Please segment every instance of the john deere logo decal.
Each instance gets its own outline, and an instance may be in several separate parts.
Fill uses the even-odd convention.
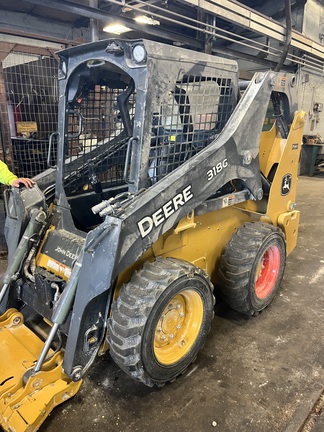
[[[292,176],[291,174],[287,174],[283,177],[282,182],[281,191],[281,195],[283,195],[284,196],[289,194],[291,188]]]

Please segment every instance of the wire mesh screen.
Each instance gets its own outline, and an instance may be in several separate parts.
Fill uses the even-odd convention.
[[[106,84],[95,85],[78,97],[69,112],[68,131],[69,131],[68,148],[65,163],[65,191],[68,196],[73,196],[93,190],[97,193],[108,188],[125,187],[124,176],[127,141],[132,132],[132,120],[135,108],[135,92],[133,83],[128,84],[122,81],[118,81],[118,85],[114,84],[113,88]]]
[[[18,176],[31,177],[41,172],[47,168],[48,139],[50,134],[57,130],[57,111],[58,95],[57,72],[58,67],[57,60],[51,56],[47,56],[13,51],[6,57],[3,63],[9,126],[9,131],[12,142],[13,170]]]
[[[50,133],[57,130],[58,83],[57,78],[58,62],[48,49],[37,46],[30,46],[14,43],[0,42],[0,57],[2,61],[0,65],[0,120],[1,126],[0,135],[1,147],[0,151],[2,160],[6,162],[10,170],[14,172],[18,177],[33,177],[47,168],[48,137]],[[2,228],[0,230],[0,250],[6,250],[4,239],[2,241]],[[5,217],[0,206],[0,220],[1,228]]]
[[[152,139],[149,160],[149,177],[152,184],[164,177],[209,144],[221,131],[232,113],[236,103],[236,99],[233,90],[231,79],[215,79],[201,76],[197,77],[187,76],[181,82],[177,82],[173,91],[169,93],[167,100],[161,103],[160,111],[154,114],[153,119]]]
[[[52,57],[16,52],[12,55],[7,57],[4,70],[6,89],[10,130],[12,140],[13,158],[13,169],[18,176],[32,177],[46,169],[47,165],[48,137],[51,133],[57,130],[57,110],[58,96],[57,73],[57,61]]]

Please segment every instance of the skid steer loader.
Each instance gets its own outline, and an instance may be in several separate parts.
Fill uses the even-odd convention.
[[[295,76],[287,74],[270,72],[257,73],[248,85],[239,82],[237,64],[233,61],[151,41],[110,39],[60,51],[58,132],[50,136],[48,158],[50,169],[37,177],[37,185],[30,189],[9,189],[6,198],[7,218],[8,266],[0,293],[0,424],[5,431],[36,431],[55,406],[72,397],[79,389],[83,376],[98,355],[109,349],[113,360],[131,377],[149,386],[160,386],[175,379],[194,361],[210,330],[215,300],[214,289],[234,309],[248,315],[255,315],[269,304],[278,290],[284,272],[286,257],[294,248],[297,240],[299,213],[295,208],[297,170],[304,123],[304,112],[296,112]],[[272,126],[262,131],[266,117]]]

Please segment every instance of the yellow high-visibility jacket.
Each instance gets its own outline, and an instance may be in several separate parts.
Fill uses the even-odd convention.
[[[7,185],[12,185],[13,181],[18,178],[17,177],[16,175],[12,173],[4,162],[0,160],[0,183]]]

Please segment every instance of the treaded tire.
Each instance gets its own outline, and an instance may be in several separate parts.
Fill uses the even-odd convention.
[[[134,273],[129,283],[122,286],[119,296],[112,306],[112,314],[108,322],[108,340],[110,347],[110,354],[119,367],[136,380],[150,386],[156,385],[161,386],[167,382],[172,381],[188,367],[194,360],[202,347],[209,332],[214,314],[214,305],[213,286],[210,282],[207,274],[199,268],[185,261],[172,258],[157,258],[154,263],[146,262],[141,270]]]
[[[233,309],[248,315],[255,315],[262,310],[271,302],[278,290],[284,273],[286,258],[286,247],[284,235],[280,229],[272,225],[257,222],[253,223],[245,223],[232,237],[230,241],[226,246],[220,261],[218,276],[218,289],[221,296],[226,303]]]

